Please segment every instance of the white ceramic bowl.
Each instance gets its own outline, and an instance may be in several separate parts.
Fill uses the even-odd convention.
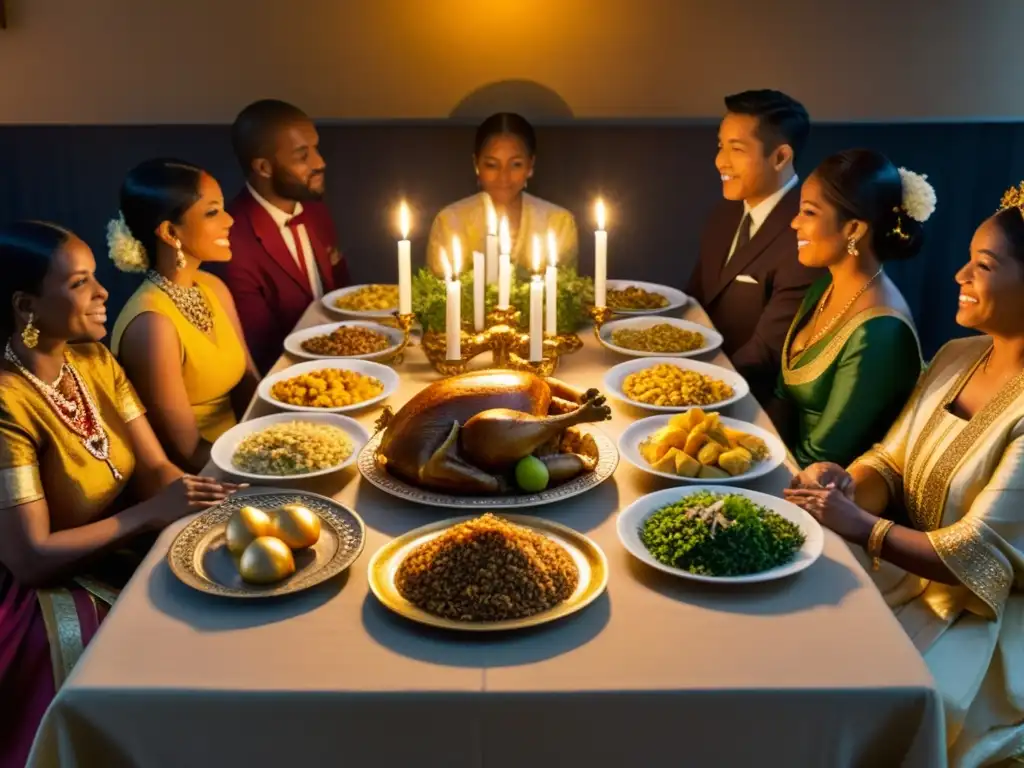
[[[352,360],[375,360],[387,357],[395,353],[403,339],[403,332],[399,329],[386,326],[374,322],[353,320],[310,327],[290,334],[284,342],[284,349],[292,355],[309,360],[339,359]],[[390,341],[389,347],[380,351],[362,355],[343,356],[339,355],[320,355],[306,351],[302,346],[303,342],[318,336],[328,335],[340,327],[361,327],[385,335]]]
[[[654,568],[685,579],[710,583],[743,584],[769,581],[786,577],[804,570],[820,557],[823,549],[824,535],[822,528],[808,513],[788,501],[766,494],[739,488],[726,488],[711,486],[683,486],[651,493],[640,498],[620,513],[617,519],[617,531],[621,542],[632,555],[642,562]],[[806,538],[804,544],[789,563],[769,570],[741,576],[717,577],[693,574],[687,571],[664,564],[654,558],[640,539],[639,532],[644,521],[661,508],[701,491],[706,491],[719,495],[740,495],[748,498],[755,503],[771,510],[800,527]]]
[[[393,316],[398,309],[397,304],[389,309],[360,311],[343,309],[335,305],[335,301],[342,297],[367,287],[372,284],[364,284],[337,289],[324,295],[321,300],[324,307],[334,313],[352,317],[367,318],[384,318]],[[382,283],[372,285],[387,285]]]
[[[723,342],[723,337],[713,329],[694,322],[676,318],[647,315],[620,319],[607,323],[601,327],[600,336],[606,347],[620,354],[632,357],[665,357],[686,358],[704,354],[718,349]],[[667,324],[683,330],[699,333],[704,337],[704,346],[695,350],[674,353],[641,351],[615,345],[612,341],[613,331],[624,329],[640,330],[662,324]]]
[[[657,471],[643,458],[640,449],[641,444],[651,435],[659,429],[668,425],[672,415],[656,415],[633,422],[621,435],[618,444],[620,455],[639,469],[650,474],[683,483],[710,484],[726,484],[746,482],[766,475],[785,462],[787,454],[785,446],[778,436],[769,431],[750,423],[725,417],[719,417],[722,425],[762,439],[766,444],[770,452],[768,457],[752,466],[750,471],[740,475],[719,479],[683,477],[672,473]]]
[[[311,478],[336,472],[354,463],[362,449],[369,440],[369,434],[359,423],[348,417],[331,413],[277,413],[238,424],[221,435],[214,444],[211,451],[211,459],[219,469],[236,477],[260,483],[271,483],[286,480]],[[305,422],[336,427],[347,433],[352,442],[352,453],[345,461],[333,467],[299,475],[261,475],[243,471],[235,467],[233,457],[240,443],[248,436],[273,425],[289,422]]]
[[[340,358],[316,360],[298,364],[269,375],[260,382],[257,393],[265,402],[285,410],[324,413],[340,413],[360,410],[381,402],[396,391],[399,383],[399,376],[392,368],[372,361]],[[352,405],[333,408],[323,408],[308,406],[297,406],[279,401],[271,395],[271,390],[276,383],[290,379],[305,373],[308,373],[325,369],[333,369],[348,370],[380,380],[383,385],[383,392],[375,397]]]
[[[621,401],[643,409],[661,412],[675,413],[686,411],[696,405],[692,404],[677,406],[660,406],[643,403],[630,399],[623,390],[624,381],[629,375],[663,363],[685,370],[691,370],[711,377],[727,384],[733,389],[733,396],[719,402],[696,406],[708,410],[718,410],[739,401],[749,393],[749,386],[745,379],[735,371],[711,364],[690,359],[674,357],[643,357],[620,363],[607,371],[603,381],[605,393]]]
[[[664,307],[652,309],[641,309],[635,310],[613,309],[616,314],[623,315],[646,315],[657,314],[678,309],[686,305],[691,298],[682,291],[669,286],[653,283],[630,280],[615,279],[606,281],[607,290],[623,290],[629,287],[636,287],[651,293],[661,294],[670,302]]]

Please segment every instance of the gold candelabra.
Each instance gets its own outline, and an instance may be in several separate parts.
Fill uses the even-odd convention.
[[[410,334],[412,325],[415,319],[415,314],[411,313],[404,314],[397,311],[392,314],[398,329],[402,331],[402,340],[398,348],[392,354],[378,361],[396,365],[401,364],[404,358],[404,353],[410,342]]]
[[[487,317],[488,328],[479,332],[460,331],[460,359],[448,360],[446,332],[423,332],[422,347],[428,359],[437,371],[446,376],[454,375],[465,372],[470,361],[488,351],[492,353],[492,367],[531,371],[540,376],[550,376],[557,366],[560,357],[578,351],[582,346],[582,340],[575,334],[545,335],[542,346],[542,359],[538,361],[529,360],[530,335],[518,330],[520,313],[517,309],[510,307],[505,309],[495,308]]]

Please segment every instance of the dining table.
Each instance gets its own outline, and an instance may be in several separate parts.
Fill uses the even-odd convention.
[[[799,575],[761,584],[706,584],[674,577],[639,562],[618,541],[616,516],[642,495],[677,485],[621,461],[610,479],[585,494],[524,512],[569,526],[591,538],[608,556],[608,588],[587,608],[550,624],[504,633],[457,632],[417,624],[384,608],[368,587],[367,565],[377,548],[412,529],[459,513],[395,498],[365,481],[354,466],[319,478],[277,484],[325,495],[357,512],[365,524],[365,550],[340,576],[302,592],[264,600],[235,600],[199,592],[178,581],[167,564],[168,549],[188,519],[166,528],[126,587],[46,714],[29,760],[33,768],[222,768],[226,766],[435,766],[439,768],[645,767],[649,766],[940,767],[946,764],[942,701],[929,671],[851,547],[827,530],[821,557]],[[599,344],[591,327],[583,327],[582,349],[561,359],[555,376],[573,385],[600,388],[607,369],[627,359]],[[414,338],[397,367],[401,383],[387,402],[395,410],[438,377]],[[612,399],[612,419],[598,426],[613,440],[648,411]],[[722,413],[774,431],[763,407],[749,395]],[[778,495],[793,477],[789,461],[746,487]],[[304,328],[341,319],[314,302],[296,327]],[[692,301],[676,315],[711,327],[707,314]],[[372,434],[380,405],[353,414]],[[248,420],[277,410],[257,398],[243,416]],[[702,359],[732,369],[727,356],[716,350]],[[274,371],[299,362],[285,354]]]

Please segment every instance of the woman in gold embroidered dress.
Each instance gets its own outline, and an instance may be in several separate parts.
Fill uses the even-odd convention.
[[[122,369],[99,341],[105,334],[107,292],[95,279],[95,260],[88,246],[71,233],[49,223],[27,222],[0,228],[0,301],[0,343],[6,345],[0,371],[0,701],[11,704],[0,718],[0,768],[22,768],[45,708],[98,627],[117,591],[98,579],[126,578],[132,567],[127,561],[114,568],[118,548],[183,516],[221,502],[236,487],[184,474],[167,460]]]
[[[516,113],[496,113],[481,123],[476,132],[473,162],[481,192],[448,205],[440,211],[433,222],[427,248],[427,265],[438,276],[444,275],[440,249],[445,248],[451,255],[453,237],[457,235],[464,253],[485,252],[486,235],[497,226],[498,217],[506,217],[510,230],[512,266],[528,270],[532,268],[532,238],[536,233],[546,245],[548,230],[554,234],[559,266],[577,266],[578,238],[574,216],[567,210],[526,192],[528,181],[534,174],[537,146],[534,129],[526,119]]]
[[[122,271],[145,271],[145,279],[119,315],[112,332],[111,349],[126,370],[147,409],[156,432],[169,456],[180,466],[198,472],[207,464],[212,443],[235,423],[254,394],[259,378],[244,340],[234,301],[221,279],[199,269],[204,262],[223,262],[232,258],[227,234],[234,221],[224,208],[223,192],[215,179],[201,169],[179,161],[158,159],[144,162],[129,172],[120,192],[121,216],[107,227],[111,258]]]
[[[957,323],[985,334],[951,342],[939,351],[885,439],[845,469],[833,464],[814,464],[800,474],[786,495],[840,535],[865,549],[876,583],[929,666],[945,701],[950,764],[957,768],[1002,765],[1024,758],[1024,525],[1024,184],[1006,194],[1001,211],[981,225],[972,239],[970,261],[956,274],[960,289]]]

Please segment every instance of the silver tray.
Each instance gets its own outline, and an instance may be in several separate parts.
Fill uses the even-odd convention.
[[[167,556],[170,569],[184,584],[203,592],[224,597],[243,598],[275,597],[307,589],[335,576],[346,569],[358,558],[365,544],[365,525],[356,512],[326,497],[299,490],[270,489],[244,492],[233,496],[222,504],[200,515],[181,530],[172,543]],[[321,536],[313,547],[295,553],[296,573],[271,585],[253,585],[241,580],[233,557],[226,548],[225,530],[227,521],[236,510],[244,506],[255,506],[268,511],[283,505],[296,503],[304,505],[319,516],[321,521]]]

